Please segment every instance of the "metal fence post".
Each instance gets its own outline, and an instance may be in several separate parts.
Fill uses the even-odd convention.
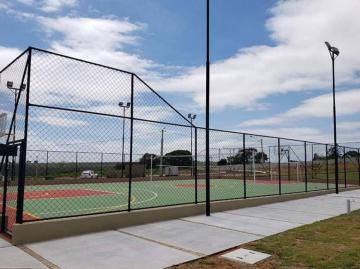
[[[343,168],[344,170],[343,175],[344,173],[344,178],[345,188],[347,188],[347,175],[346,171],[347,173],[346,168],[346,147],[343,147],[343,153],[344,151],[343,158],[344,164]]]
[[[246,175],[246,136],[247,135],[243,134],[243,161],[242,159],[243,163],[243,183],[244,199],[248,198],[247,197],[247,192]]]
[[[360,149],[359,148],[357,152],[358,152],[357,158],[358,166],[358,184],[360,187]]]
[[[305,190],[307,193],[308,189],[308,178],[307,163],[307,144],[305,140],[304,142],[304,150],[305,158],[304,156],[305,162]]]
[[[132,175],[133,155],[133,135],[134,107],[134,74],[132,74],[131,77],[131,102],[130,100],[131,106],[131,112],[130,131],[130,149],[129,172],[129,181],[128,200],[128,211],[132,210],[131,209],[131,201],[132,189],[131,191],[132,183]]]
[[[195,137],[194,146],[195,154],[194,167],[195,187],[195,202],[197,205],[198,201],[198,175],[197,158],[197,153],[198,155],[197,148],[197,127],[195,127],[194,133]]]
[[[46,151],[46,159],[45,174],[46,179],[48,176],[48,164],[49,154],[48,156],[49,153],[50,152]]]
[[[280,138],[278,138],[278,173],[279,189],[279,195],[283,194],[282,193],[281,178],[281,159],[280,146],[281,148],[280,142]]]
[[[101,157],[100,168],[100,176],[102,179],[103,175],[103,153],[101,153]]]
[[[7,193],[8,175],[8,156],[6,156],[5,159],[5,170],[4,174],[3,191],[2,208],[2,215],[0,227],[0,232],[4,232],[6,223],[5,222],[6,211],[7,201]]]
[[[30,88],[31,74],[31,66],[32,52],[32,48],[29,48],[29,53],[27,63],[27,81],[26,94],[25,115],[24,134],[24,138],[22,142],[20,147],[19,168],[19,176],[18,183],[17,198],[16,219],[16,223],[22,224],[23,220],[24,198],[25,183],[26,169],[26,157],[27,143],[28,129],[29,107]]]
[[[77,177],[78,171],[78,152],[75,152],[75,179]]]
[[[327,185],[327,189],[329,189],[329,168],[328,153],[328,144],[326,144],[326,175]]]

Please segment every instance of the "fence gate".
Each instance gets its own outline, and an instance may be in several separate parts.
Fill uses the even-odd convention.
[[[19,156],[21,144],[13,144],[11,143],[6,145],[4,144],[0,144],[0,169],[0,177],[1,183],[0,192],[0,221],[0,231],[5,232],[11,234],[14,223],[16,223],[17,201],[17,195],[19,168]]]

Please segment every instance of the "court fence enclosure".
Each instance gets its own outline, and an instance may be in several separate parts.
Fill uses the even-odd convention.
[[[205,129],[195,125],[136,74],[90,62],[30,47],[1,71],[0,100],[0,144],[7,150],[0,150],[1,156],[0,172],[1,182],[0,192],[1,230],[11,234],[14,223],[20,223],[104,213],[137,210],[149,208],[205,202]],[[334,145],[221,130],[210,129],[210,201],[227,200],[335,189],[334,157],[336,152]],[[360,186],[360,149],[338,146],[340,188]]]

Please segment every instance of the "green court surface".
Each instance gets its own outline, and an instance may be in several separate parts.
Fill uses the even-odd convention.
[[[60,217],[125,210],[128,210],[128,195],[129,191],[127,182],[114,182],[112,183],[99,183],[26,186],[25,192],[24,215],[24,220],[29,220]],[[195,203],[195,187],[194,180],[163,180],[159,181],[145,181],[133,182],[131,188],[131,208],[136,209],[190,203]],[[244,183],[242,180],[230,179],[211,179],[211,200],[218,200],[244,198]],[[279,186],[277,181],[255,181],[246,181],[246,197],[262,196],[279,194]],[[305,192],[305,182],[282,182],[281,187],[281,193]],[[199,202],[205,201],[205,180],[198,180],[198,188],[197,197]],[[15,189],[9,192],[7,197],[8,203],[8,210],[11,211],[16,207],[16,194]],[[323,190],[327,188],[326,183],[308,183],[308,190]],[[334,188],[334,184],[329,184],[329,188]]]

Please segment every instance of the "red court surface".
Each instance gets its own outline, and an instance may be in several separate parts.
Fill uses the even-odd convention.
[[[58,190],[48,190],[30,191],[26,191],[24,195],[24,200],[28,200],[49,199],[60,198],[81,197],[88,196],[94,196],[113,195],[114,193],[107,191],[90,190],[82,189],[60,189]],[[11,192],[7,194],[7,200],[16,200],[17,198],[17,193],[13,192]],[[0,199],[2,199],[2,195],[0,195]]]

